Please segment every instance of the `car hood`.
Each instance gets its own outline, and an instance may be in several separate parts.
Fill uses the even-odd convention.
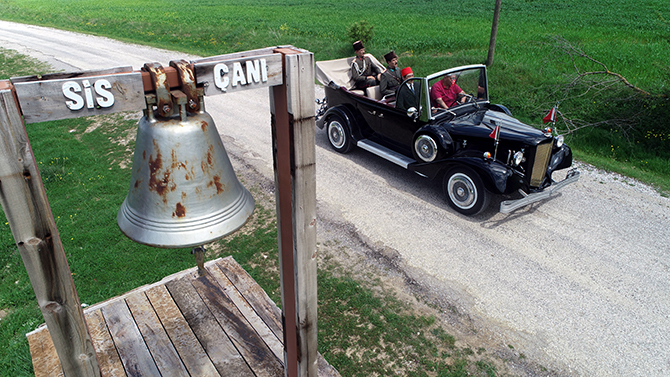
[[[458,135],[466,137],[489,137],[489,134],[494,130],[496,126],[500,126],[500,139],[505,140],[530,144],[537,144],[544,141],[548,138],[542,131],[521,122],[513,117],[501,112],[483,109],[479,111],[459,116],[444,125],[452,136]]]

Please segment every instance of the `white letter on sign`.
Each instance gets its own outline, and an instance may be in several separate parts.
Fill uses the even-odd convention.
[[[248,60],[250,61],[246,61],[247,81],[247,82],[251,84],[252,82],[259,83],[261,78],[260,73],[259,60],[252,61]]]
[[[62,89],[63,95],[72,101],[66,101],[66,105],[69,109],[74,111],[82,109],[84,105],[84,101],[82,97],[76,93],[82,91],[81,86],[77,83],[73,81],[68,81],[63,84]]]
[[[239,83],[242,85],[246,85],[246,81],[244,76],[244,72],[242,68],[242,65],[238,62],[234,62],[233,67],[233,73],[232,86],[235,87]]]
[[[229,78],[225,76],[229,71],[227,65],[223,63],[215,64],[214,71],[214,76],[215,86],[219,88],[221,91],[226,92],[226,89],[229,84]]]
[[[87,80],[85,80],[81,83],[83,83],[85,95],[86,96],[87,108],[91,109],[95,107],[94,106],[91,88],[90,82]]]
[[[113,88],[109,81],[105,79],[102,79],[95,82],[94,86],[96,94],[101,97],[96,97],[96,101],[100,107],[106,108],[111,107],[114,103],[114,98],[113,94],[107,90]]]
[[[260,59],[261,71],[261,78],[262,82],[267,82],[268,78],[267,65],[266,59]]]
[[[259,59],[261,60],[250,61],[246,61],[247,83],[251,84],[253,82],[257,83],[262,82],[267,82],[267,66],[266,59]]]

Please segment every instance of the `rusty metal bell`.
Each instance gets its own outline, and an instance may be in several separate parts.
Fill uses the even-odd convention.
[[[156,111],[151,104],[139,122],[129,192],[117,215],[117,223],[124,234],[138,243],[165,248],[193,247],[213,241],[232,233],[244,225],[254,210],[254,200],[248,190],[242,186],[236,176],[213,120],[204,110],[202,96],[196,97],[177,90],[170,93],[171,101],[166,102],[157,89]],[[185,111],[188,104],[191,110],[198,109],[194,112]]]

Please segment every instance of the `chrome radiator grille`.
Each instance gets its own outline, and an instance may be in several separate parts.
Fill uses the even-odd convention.
[[[534,162],[531,173],[530,184],[531,187],[539,187],[544,179],[550,158],[551,157],[552,143],[548,142],[537,146]]]

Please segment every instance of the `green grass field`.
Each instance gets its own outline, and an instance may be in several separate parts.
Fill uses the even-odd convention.
[[[578,159],[652,183],[660,189],[670,193],[670,131],[668,95],[670,36],[670,8],[665,0],[608,0],[590,3],[576,0],[504,0],[494,63],[489,72],[492,100],[507,105],[519,119],[539,126],[541,119],[558,99],[566,116],[588,122],[628,117],[634,119],[633,128],[613,125],[582,129],[567,137]],[[373,26],[374,35],[365,49],[379,58],[393,48],[401,57],[400,66],[411,66],[419,76],[455,65],[481,63],[486,59],[494,1],[465,2],[405,1],[392,3],[376,0],[361,2],[343,1],[326,3],[317,1],[158,2],[117,0],[90,2],[72,1],[0,0],[0,19],[50,26],[206,56],[288,43],[314,52],[318,61],[353,55],[348,27],[363,19]],[[121,143],[135,127],[135,120],[111,117],[30,125],[28,130],[50,200],[56,221],[82,302],[92,304],[194,265],[188,250],[163,250],[139,246],[121,235],[116,225],[115,214],[126,193],[130,170],[119,165],[133,147]],[[442,331],[433,318],[418,316],[388,293],[378,294],[327,262],[319,272],[319,324],[320,352],[345,376],[393,375],[434,376],[497,375],[506,361],[481,350],[455,347],[455,339]],[[25,334],[43,322],[20,257],[3,214],[0,229],[0,376],[29,376],[33,371]],[[275,300],[279,301],[274,213],[259,206],[246,231],[221,241],[209,257],[233,255]],[[556,43],[558,35],[625,77],[634,85],[657,96],[622,100],[631,97],[630,91],[617,85],[616,90],[592,91],[584,97],[563,88],[576,73],[572,62]],[[45,66],[10,51],[0,50],[0,79],[47,71]],[[591,62],[578,59],[575,64],[582,70],[600,69]],[[360,354],[350,352],[364,338]]]
[[[506,105],[520,120],[539,125],[543,116],[560,99],[562,113],[571,120],[591,124],[610,119],[615,121],[596,129],[588,128],[568,135],[567,141],[577,149],[576,155],[583,160],[652,183],[662,191],[670,192],[670,149],[666,146],[670,135],[670,105],[668,98],[670,31],[670,8],[665,0],[609,0],[590,3],[578,0],[505,0],[502,4],[495,59],[489,73],[492,101]],[[2,0],[0,4],[0,18],[94,34],[132,42],[207,56],[289,43],[313,51],[318,61],[353,55],[348,29],[354,22],[365,21],[373,27],[373,35],[365,49],[379,58],[392,49],[400,53],[400,66],[412,66],[416,75],[425,75],[451,66],[483,62],[487,55],[494,0],[468,2],[423,0],[391,2],[371,0],[362,5],[358,2],[285,1],[253,0],[205,2],[168,1],[160,2],[117,0],[86,2],[71,0]],[[585,89],[564,90],[575,74],[573,63],[557,44],[556,37],[563,38],[626,79],[634,86],[658,96],[636,97],[619,85],[605,90],[592,90],[585,96],[579,96]],[[577,59],[574,64],[583,72],[602,68],[587,59]],[[559,129],[566,133],[567,126],[559,121]],[[619,119],[633,119],[631,124],[623,124]],[[630,168],[620,168],[622,162]]]
[[[128,191],[132,154],[138,118],[133,114],[122,114],[29,124],[27,131],[81,303],[94,304],[194,266],[196,262],[189,249],[159,249],[140,245],[128,239],[120,232],[116,223],[116,214]],[[332,261],[321,259],[318,272],[319,310],[319,351],[344,376],[387,376],[396,373],[408,376],[489,376],[505,364],[493,352],[456,345],[456,338],[444,331],[435,317],[415,313],[414,308],[399,300],[374,278],[361,281],[354,280],[346,269]],[[34,375],[26,334],[44,322],[23,263],[4,213],[0,210],[0,357],[0,376],[25,377]],[[253,218],[238,232],[207,246],[207,260],[232,255],[277,303],[281,303],[277,248],[277,232],[274,207],[266,208],[257,204]],[[15,76],[46,73],[48,69],[45,65],[0,47],[0,80]],[[338,245],[319,245],[320,256],[341,252]],[[272,198],[259,199],[265,194],[257,188],[247,186],[258,201],[271,203]]]

